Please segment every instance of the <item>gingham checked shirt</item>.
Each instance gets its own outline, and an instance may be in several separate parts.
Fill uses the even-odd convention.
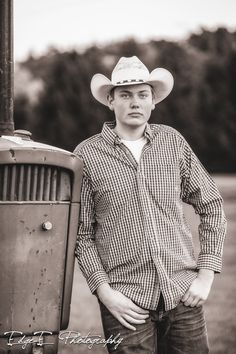
[[[81,195],[81,206],[76,253],[80,267],[92,292],[103,283],[108,282],[113,289],[120,291],[140,306],[147,309],[156,309],[161,291],[164,298],[166,311],[176,306],[197,275],[197,269],[206,268],[220,273],[222,261],[222,253],[226,224],[221,198],[215,184],[180,133],[172,128],[162,125],[146,124],[145,135],[148,141],[144,147],[138,164],[127,147],[121,141],[114,131],[114,122],[104,124],[101,134],[96,135],[79,144],[74,152],[84,161],[84,171]],[[182,201],[192,205],[200,216],[199,234],[200,244],[200,255],[195,260],[191,232],[184,218]]]

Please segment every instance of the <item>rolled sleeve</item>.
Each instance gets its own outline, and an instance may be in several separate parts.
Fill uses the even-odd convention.
[[[109,279],[105,271],[101,270],[93,273],[87,278],[87,282],[91,292],[94,293],[99,286],[105,283],[109,283]]]
[[[198,257],[197,265],[197,269],[208,269],[213,271],[217,273],[220,273],[222,268],[222,258],[221,256],[217,256],[213,254],[204,254],[200,253]]]

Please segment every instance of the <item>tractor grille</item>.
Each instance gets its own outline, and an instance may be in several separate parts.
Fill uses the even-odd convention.
[[[71,198],[71,186],[70,173],[65,169],[53,166],[22,164],[17,164],[13,165],[0,165],[0,201],[69,201]]]

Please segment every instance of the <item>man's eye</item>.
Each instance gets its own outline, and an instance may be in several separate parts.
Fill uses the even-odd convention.
[[[147,98],[149,96],[146,94],[140,94],[140,98]]]
[[[127,94],[121,94],[121,97],[124,98],[128,98],[130,96]]]

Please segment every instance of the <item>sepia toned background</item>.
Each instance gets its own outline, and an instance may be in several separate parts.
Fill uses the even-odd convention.
[[[182,133],[207,169],[211,172],[225,200],[225,209],[228,220],[228,236],[226,241],[223,272],[216,277],[210,297],[206,304],[206,314],[208,325],[209,338],[213,354],[235,354],[236,312],[235,285],[236,263],[235,259],[236,201],[236,6],[235,0],[213,1],[192,0],[175,2],[170,0],[164,2],[148,0],[144,3],[132,0],[125,1],[91,0],[84,1],[70,0],[52,0],[38,2],[27,0],[15,0],[15,110],[14,119],[16,128],[31,130],[34,139],[72,151],[79,142],[100,131],[104,121],[113,119],[112,113],[95,101],[91,95],[89,86],[92,75],[99,72],[109,76],[119,57],[137,55],[151,70],[157,67],[164,67],[171,71],[175,79],[174,89],[168,99],[158,105],[152,115],[151,122],[170,125]],[[89,333],[103,335],[96,298],[90,294],[87,285],[76,264],[75,269],[70,322],[69,328],[85,335]],[[103,353],[107,352],[101,346],[90,349],[83,345],[65,345],[60,342],[59,353]],[[198,245],[197,226],[198,220],[192,209],[186,207],[186,213],[194,235],[197,255]]]

